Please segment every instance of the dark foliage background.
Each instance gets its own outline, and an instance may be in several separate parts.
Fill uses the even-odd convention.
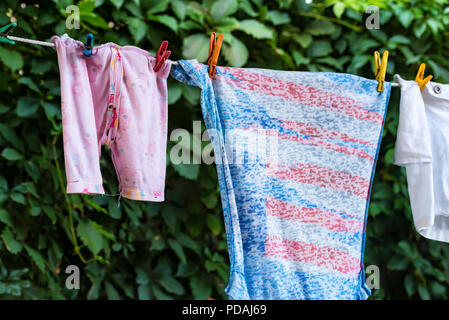
[[[223,298],[229,268],[215,167],[211,165],[167,165],[166,201],[160,204],[131,201],[122,198],[117,208],[117,197],[66,195],[61,129],[59,76],[55,51],[49,48],[18,43],[17,45],[0,44],[0,192],[0,299],[136,299]],[[1,0],[0,5],[0,26],[15,20],[20,24],[13,35],[42,40],[67,32],[71,37],[84,41],[87,32],[95,34],[95,44],[111,41],[121,45],[136,45],[155,53],[163,39],[169,40],[173,59],[189,58],[206,59],[211,31],[224,33],[225,41],[220,60],[221,65],[270,68],[274,69],[348,72],[373,79],[373,50],[390,50],[388,80],[397,72],[407,79],[413,79],[420,63],[424,61],[437,82],[449,82],[448,15],[447,0],[395,1],[313,1],[310,5],[301,0],[225,0],[215,1],[117,0],[79,1],[81,29],[65,30],[66,8],[72,1],[27,1]],[[449,265],[449,245],[421,238],[413,229],[404,171],[392,164],[393,152],[398,116],[399,89],[393,89],[370,205],[364,265],[377,265],[380,269],[380,289],[375,291],[372,299],[448,299]],[[198,90],[169,79],[169,129],[184,128],[192,132],[192,120],[201,120]],[[105,147],[101,162],[107,193],[117,193],[117,179]],[[73,263],[81,268],[81,289],[68,291],[65,287],[65,268]],[[380,30],[366,30],[365,24],[367,4],[380,6]],[[176,143],[169,142],[168,151]]]

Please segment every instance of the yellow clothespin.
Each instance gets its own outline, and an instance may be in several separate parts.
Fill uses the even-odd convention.
[[[217,65],[218,59],[222,45],[223,39],[223,34],[220,34],[217,39],[215,31],[214,33],[213,31],[211,34],[210,40],[210,44],[208,57],[207,64],[209,67],[209,75],[212,79],[215,75],[215,70]]]
[[[375,73],[375,77],[378,82],[378,86],[377,91],[379,92],[383,92],[384,88],[385,77],[386,73],[388,60],[388,56],[389,52],[385,50],[382,56],[382,62],[380,59],[380,55],[378,51],[375,51],[374,53]]]
[[[425,70],[425,65],[426,64],[422,63],[419,68],[418,72],[415,78],[415,80],[418,84],[420,88],[421,92],[427,84],[433,77],[432,75],[427,76],[429,77],[424,78]]]

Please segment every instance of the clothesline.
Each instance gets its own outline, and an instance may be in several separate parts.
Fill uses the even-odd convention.
[[[29,39],[18,37],[8,35],[7,38],[11,40],[21,42],[28,43],[32,44],[45,46],[55,48],[55,44],[51,42],[40,41],[38,40]],[[172,65],[178,65],[178,62],[174,61],[170,61]]]
[[[50,42],[41,41],[37,40],[29,39],[18,37],[8,35],[7,38],[11,40],[21,42],[28,43],[32,44],[45,46],[54,48],[55,47],[54,43]],[[400,86],[399,83],[391,82],[391,86],[394,87],[398,87]],[[171,61],[171,64],[174,65],[179,65],[178,62],[174,61]]]

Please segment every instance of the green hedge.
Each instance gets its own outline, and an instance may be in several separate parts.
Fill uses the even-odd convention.
[[[117,197],[68,195],[64,193],[65,181],[61,127],[59,76],[55,52],[49,48],[17,43],[17,45],[0,44],[0,208],[0,298],[36,299],[136,299],[223,298],[229,267],[216,172],[214,165],[167,165],[166,199],[165,203],[146,203],[121,199],[117,208]],[[301,0],[227,0],[198,2],[154,0],[117,0],[81,1],[77,3],[81,11],[81,29],[65,30],[65,8],[72,2],[61,0],[48,1],[44,4],[21,6],[20,1],[6,0],[0,3],[0,26],[15,18],[19,24],[13,35],[42,40],[66,33],[82,42],[89,31],[95,35],[95,44],[111,41],[123,45],[136,45],[155,53],[162,40],[169,39],[172,59],[191,58],[206,60],[210,31],[224,32],[225,41],[220,60],[221,65],[297,70],[347,72],[373,79],[373,51],[389,49],[388,80],[397,72],[407,79],[414,78],[420,62],[425,62],[436,81],[449,82],[448,13],[447,0],[393,1],[314,1],[309,6]],[[375,264],[380,268],[380,289],[374,292],[373,299],[414,298],[448,298],[449,266],[449,249],[447,245],[419,237],[413,228],[404,171],[392,164],[393,152],[398,116],[399,89],[393,89],[372,193],[367,230],[365,265]],[[169,79],[169,132],[178,127],[192,131],[192,120],[201,120],[198,90]],[[117,193],[117,180],[108,151],[104,148],[101,165],[106,193]],[[81,290],[65,290],[65,268],[73,263],[81,269]],[[380,6],[380,30],[366,30],[365,25],[367,3]],[[175,144],[169,141],[168,150]]]

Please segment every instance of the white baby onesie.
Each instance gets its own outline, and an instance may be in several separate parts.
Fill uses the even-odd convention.
[[[395,76],[401,87],[400,115],[394,154],[394,164],[405,167],[406,169],[408,188],[414,223],[417,231],[424,237],[435,240],[449,242],[449,85],[444,85],[433,82],[429,82],[421,92],[417,82],[404,80],[399,77]]]

